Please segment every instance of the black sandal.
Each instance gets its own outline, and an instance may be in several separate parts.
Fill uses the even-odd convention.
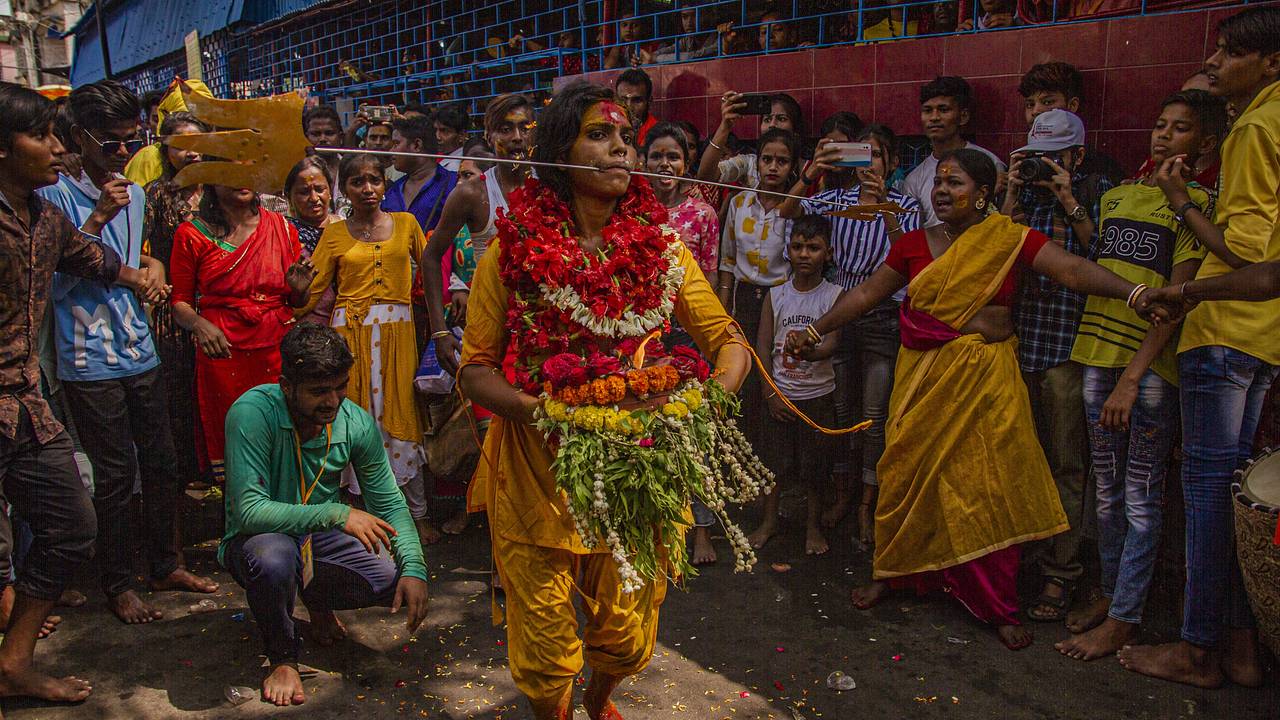
[[[1028,618],[1034,621],[1043,623],[1058,622],[1065,620],[1070,597],[1070,586],[1064,579],[1053,577],[1045,577],[1043,582],[1047,585],[1053,585],[1062,589],[1061,597],[1055,598],[1042,592],[1037,599],[1036,604],[1029,609],[1026,614]],[[1040,611],[1041,608],[1049,608],[1048,612]]]

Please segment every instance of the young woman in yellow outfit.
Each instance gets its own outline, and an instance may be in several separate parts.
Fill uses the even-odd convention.
[[[608,697],[623,678],[644,669],[653,653],[659,608],[666,592],[663,578],[624,593],[617,565],[602,542],[594,551],[583,546],[551,468],[554,453],[533,423],[543,359],[553,352],[610,352],[617,342],[649,332],[636,317],[661,295],[668,319],[677,320],[721,372],[718,379],[731,393],[739,387],[750,365],[747,347],[691,254],[676,236],[673,254],[652,266],[633,259],[656,248],[652,227],[666,222],[666,212],[645,181],[628,174],[638,164],[630,119],[607,88],[577,82],[559,91],[538,120],[534,161],[593,166],[601,171],[540,167],[539,178],[511,195],[509,212],[498,221],[499,234],[480,262],[473,280],[460,374],[462,389],[475,403],[496,413],[484,444],[484,455],[469,492],[471,510],[487,510],[495,559],[506,595],[509,659],[514,683],[529,699],[538,720],[572,717],[572,689],[585,661],[593,669],[583,700],[591,720],[618,720],[620,716]],[[549,273],[573,278],[567,283],[591,315],[560,313],[534,273],[522,271],[511,257],[540,245]],[[676,286],[656,293],[659,278],[675,270],[682,278]],[[502,372],[508,350],[514,357],[515,387]],[[586,622],[580,639],[575,598],[579,596]],[[587,281],[608,267],[609,282]]]
[[[344,221],[327,224],[312,257],[316,273],[307,307],[297,310],[298,317],[305,317],[321,300],[326,290],[336,279],[337,293],[331,324],[347,342],[356,359],[351,373],[348,397],[371,413],[381,430],[391,467],[417,525],[426,524],[426,501],[422,466],[425,460],[422,445],[422,426],[415,402],[412,382],[418,365],[419,354],[411,307],[412,261],[421,258],[427,242],[413,214],[387,213],[380,208],[385,190],[384,171],[372,155],[358,154],[346,156],[339,167],[339,183],[344,196],[351,202],[351,215]],[[350,468],[344,475],[344,486],[357,495],[360,491]]]

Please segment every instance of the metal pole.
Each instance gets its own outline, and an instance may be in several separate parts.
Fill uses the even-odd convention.
[[[592,166],[561,163],[548,163],[526,160],[486,157],[476,157],[400,151],[360,149],[329,147],[313,147],[317,154],[339,154],[348,153],[387,156],[404,156],[436,159],[467,160],[489,163],[499,163],[537,167],[551,167],[563,169],[577,169],[604,172],[607,168]],[[739,191],[750,190],[763,194],[800,200],[814,200],[809,197],[774,191],[763,191],[731,184],[687,178],[676,178],[694,184],[726,188]],[[627,169],[628,174],[654,178],[670,178],[675,176]],[[820,199],[818,202],[841,208],[856,208],[860,205]]]
[[[107,39],[105,14],[106,10],[105,6],[106,0],[97,0],[96,5],[97,18],[96,16],[97,33],[102,56],[104,74],[106,79],[113,79],[113,75]]]

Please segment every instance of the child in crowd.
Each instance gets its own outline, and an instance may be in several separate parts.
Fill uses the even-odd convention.
[[[820,525],[822,497],[821,486],[830,473],[834,450],[830,437],[808,427],[790,408],[784,398],[818,424],[831,428],[835,418],[835,374],[832,358],[839,341],[839,331],[830,332],[804,359],[783,352],[787,332],[802,331],[831,309],[842,292],[841,287],[825,280],[822,274],[831,258],[831,223],[822,215],[806,215],[794,221],[788,247],[791,276],[788,282],[772,287],[764,300],[756,341],[757,351],[777,389],[767,388],[765,395],[768,412],[764,422],[769,441],[760,446],[767,465],[784,481],[801,481],[807,486],[807,502],[805,552],[812,555],[825,554],[829,547]],[[776,486],[766,498],[763,523],[748,537],[754,547],[762,547],[777,530],[780,486]]]
[[[1084,366],[1083,393],[1096,489],[1102,597],[1068,616],[1067,626],[1076,636],[1055,645],[1060,652],[1076,659],[1091,660],[1113,654],[1136,636],[1153,572],[1161,532],[1163,484],[1178,420],[1177,323],[1149,325],[1121,301],[1092,295],[1087,299],[1071,358]],[[1099,264],[1126,279],[1156,288],[1193,280],[1206,252],[1191,229],[1181,222],[1152,175],[1137,183],[1117,186],[1102,196]],[[1150,153],[1157,167],[1170,157],[1183,156],[1189,169],[1202,154],[1213,152],[1226,128],[1225,104],[1205,91],[1179,91],[1166,99],[1151,135]],[[1212,194],[1194,183],[1187,189],[1196,204],[1212,214]]]
[[[770,288],[784,283],[789,273],[785,253],[792,222],[780,214],[781,197],[771,192],[784,192],[795,180],[799,166],[800,136],[790,131],[775,128],[763,134],[756,160],[759,178],[759,191],[742,191],[731,200],[723,225],[719,272],[718,293],[722,305],[729,310],[742,329],[746,338],[754,338],[760,323],[762,305]],[[752,373],[741,389],[744,434],[751,441],[758,444],[762,403],[758,378]]]

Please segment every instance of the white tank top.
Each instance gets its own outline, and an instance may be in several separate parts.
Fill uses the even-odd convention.
[[[786,397],[792,400],[808,400],[824,396],[835,390],[835,377],[832,359],[808,361],[782,353],[786,337],[789,331],[802,331],[809,325],[815,322],[833,307],[842,290],[839,286],[825,280],[812,290],[803,292],[796,290],[791,279],[770,289],[774,326],[774,339],[772,353],[772,372],[774,381]]]
[[[497,234],[496,222],[497,210],[508,208],[508,201],[503,192],[496,174],[497,167],[493,167],[483,174],[488,200],[488,217],[485,225],[481,231],[472,233],[473,252],[476,263],[482,258],[490,240]]]

